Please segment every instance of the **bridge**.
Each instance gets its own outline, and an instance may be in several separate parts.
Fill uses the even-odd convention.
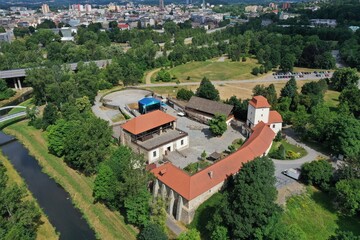
[[[27,112],[26,114],[26,107],[24,106],[8,106],[0,108],[0,111],[8,109],[23,109],[25,110],[12,114],[6,115],[0,118],[0,123],[6,122],[6,121],[14,119],[20,117],[26,116]]]
[[[32,68],[24,68],[22,69],[17,69],[0,71],[0,78],[5,79],[12,78],[16,78],[25,77],[26,75],[26,71]],[[88,63],[93,62],[100,68],[102,68],[108,64],[111,63],[111,59],[106,59],[108,60],[101,60],[84,62],[84,64],[90,64]],[[79,63],[72,63],[66,64],[65,62],[65,65],[68,65],[72,71],[76,70],[77,68],[77,64]]]

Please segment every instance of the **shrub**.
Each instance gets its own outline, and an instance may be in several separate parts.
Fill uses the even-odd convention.
[[[177,94],[176,98],[180,100],[182,100],[189,101],[190,99],[194,94],[191,90],[181,89],[177,92]]]
[[[291,150],[287,150],[289,151],[286,151],[286,159],[296,159],[300,157],[302,155],[299,153],[297,153]]]

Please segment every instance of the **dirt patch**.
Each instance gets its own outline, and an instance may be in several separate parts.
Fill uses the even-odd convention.
[[[277,201],[276,201],[279,205],[284,206],[286,205],[286,200],[290,197],[294,195],[298,195],[302,194],[306,192],[306,189],[304,185],[297,182],[293,182],[293,183],[287,185],[279,189],[278,190],[278,194]]]

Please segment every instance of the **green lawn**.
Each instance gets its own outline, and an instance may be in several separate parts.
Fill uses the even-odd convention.
[[[252,69],[257,66],[261,66],[257,62],[257,60],[251,59],[248,58],[246,62],[233,62],[229,61],[221,62],[211,61],[191,62],[181,65],[175,67],[169,70],[170,76],[175,76],[182,82],[197,81],[201,81],[204,76],[205,76],[211,80],[235,80],[248,79],[258,77],[251,74]],[[190,80],[186,80],[188,76],[190,76]],[[153,79],[157,78],[155,75]]]
[[[291,144],[284,139],[283,138],[280,142],[276,142],[274,141],[269,152],[269,156],[270,155],[277,150],[281,146],[279,145],[283,145],[285,149],[285,154],[287,151],[291,151],[298,154],[298,157],[290,159],[290,158],[285,159],[287,160],[291,160],[298,159],[306,155],[307,155],[307,153],[305,149],[301,147],[299,147],[295,145]]]
[[[209,233],[206,228],[206,223],[207,225],[208,221],[212,219],[214,214],[216,210],[221,204],[225,199],[224,200],[224,195],[221,193],[216,193],[212,196],[206,201],[199,206],[196,211],[195,214],[193,221],[189,224],[188,228],[195,228],[200,231],[203,240],[204,239],[209,239]]]
[[[309,187],[307,193],[289,198],[287,202],[286,208],[282,217],[282,222],[285,224],[290,225],[294,224],[303,230],[309,240],[325,240],[335,233],[336,229],[339,229],[345,231],[351,231],[355,234],[360,235],[360,219],[358,218],[344,217],[339,215],[334,208],[332,202],[332,197],[325,193]]]
[[[98,238],[103,239],[135,239],[137,232],[132,226],[125,224],[123,216],[119,214],[119,212],[112,211],[102,204],[98,203],[94,204],[92,193],[94,178],[85,176],[67,166],[62,159],[48,153],[45,132],[36,129],[32,127],[28,126],[28,121],[23,121],[10,125],[3,130],[8,134],[13,135],[23,143],[29,151],[31,155],[35,156],[39,163],[43,167],[43,171],[46,173],[62,186],[70,195],[75,206],[78,207],[91,227],[95,230]]]
[[[331,90],[327,90],[324,96],[324,101],[326,105],[332,109],[337,108],[339,103],[339,100],[340,92]]]
[[[21,106],[26,106],[24,107],[32,106],[34,105],[33,100],[32,98],[29,99],[25,101],[18,105]],[[13,114],[24,111],[25,109],[18,108],[14,108],[10,110],[8,114]]]

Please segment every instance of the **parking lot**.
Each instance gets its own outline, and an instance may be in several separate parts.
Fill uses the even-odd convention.
[[[289,79],[292,77],[294,77],[296,79],[304,79],[327,78],[331,78],[333,73],[329,71],[314,71],[312,72],[307,71],[303,72],[277,72],[272,74],[275,80],[276,79]]]

